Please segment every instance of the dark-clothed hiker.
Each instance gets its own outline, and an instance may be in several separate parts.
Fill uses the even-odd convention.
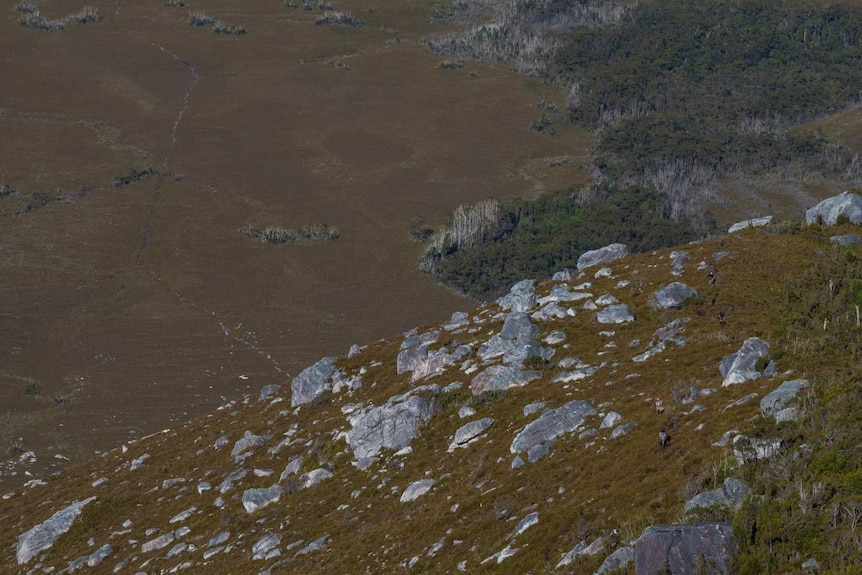
[[[660,445],[662,449],[665,449],[669,440],[669,436],[664,428],[663,427],[659,433],[659,439]]]

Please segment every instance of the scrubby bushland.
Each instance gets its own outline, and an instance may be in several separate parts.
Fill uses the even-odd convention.
[[[340,238],[340,232],[335,228],[330,227],[326,224],[317,224],[306,226],[299,228],[286,228],[274,226],[269,226],[261,228],[256,228],[250,224],[239,230],[242,234],[248,237],[254,237],[259,238],[262,242],[270,244],[295,243],[304,243],[322,240],[333,240]]]
[[[437,19],[487,21],[471,28],[430,39],[426,44],[430,52],[456,58],[509,63],[517,70],[566,87],[570,120],[594,131],[598,139],[594,160],[600,178],[619,187],[635,186],[657,190],[673,205],[672,217],[695,217],[713,197],[720,181],[833,182],[837,185],[860,185],[862,167],[856,155],[801,127],[806,122],[862,103],[858,87],[862,78],[862,8],[753,0],[742,3],[720,0],[628,4],[551,0],[511,0],[501,4],[459,0],[437,13]],[[539,119],[532,127],[543,131],[550,123]]]
[[[548,195],[534,200],[520,200],[504,203],[489,201],[457,208],[446,226],[429,239],[419,267],[445,284],[479,299],[490,299],[501,295],[519,280],[527,277],[543,279],[566,267],[575,267],[578,258],[584,251],[615,242],[625,243],[634,252],[687,242],[713,230],[716,226],[708,214],[697,222],[685,219],[674,221],[668,217],[670,208],[656,192],[639,188],[619,189],[609,188],[597,191],[600,201],[583,202],[583,196],[571,190]]]
[[[773,351],[779,360],[792,358],[804,373],[819,374],[802,401],[800,420],[776,424],[770,419],[758,419],[748,433],[751,437],[782,438],[783,450],[768,460],[740,467],[733,473],[752,486],[754,496],[732,517],[740,554],[734,572],[743,575],[786,572],[787,567],[813,557],[830,573],[861,573],[862,556],[862,460],[858,456],[858,447],[862,441],[862,379],[858,367],[862,362],[862,345],[859,309],[862,302],[862,262],[858,249],[835,246],[829,253],[819,252],[808,271],[788,277],[782,292],[773,294],[784,321],[774,335],[778,343]]]

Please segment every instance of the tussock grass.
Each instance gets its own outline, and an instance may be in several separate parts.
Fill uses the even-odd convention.
[[[60,19],[48,19],[42,16],[37,4],[30,2],[24,1],[18,3],[15,7],[15,11],[20,12],[19,23],[24,27],[46,31],[56,31],[63,30],[66,25],[75,25],[96,24],[100,22],[101,18],[98,12],[98,8],[94,6],[85,6],[79,11],[66,16]]]
[[[189,13],[188,22],[193,27],[202,27],[211,26],[218,21],[217,19],[209,15],[202,10],[194,10]]]

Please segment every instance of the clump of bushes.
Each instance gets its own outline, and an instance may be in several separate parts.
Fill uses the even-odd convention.
[[[315,21],[315,25],[343,25],[357,28],[361,27],[364,23],[361,19],[354,17],[349,11],[338,11],[326,10],[323,15],[316,18]]]
[[[335,228],[330,227],[326,224],[316,224],[305,226],[298,228],[285,228],[277,226],[269,226],[262,228],[256,228],[250,224],[239,230],[242,234],[248,237],[254,237],[259,238],[262,242],[273,245],[287,243],[307,243],[315,241],[328,240],[334,240],[340,238],[340,232]]]
[[[163,175],[159,172],[151,168],[146,168],[148,169],[140,170],[133,169],[126,175],[116,177],[113,182],[113,187],[118,188],[138,182],[153,176]]]
[[[218,19],[207,14],[201,10],[190,11],[189,18],[189,24],[193,27],[200,28],[210,26],[214,33],[222,35],[243,35],[247,33],[247,29],[241,26],[228,26],[224,24]]]
[[[454,59],[448,58],[443,60],[440,64],[440,68],[446,70],[452,70],[459,69],[464,67],[464,61],[459,59]]]
[[[4,185],[0,185],[0,198],[9,198],[18,196],[19,192],[13,188],[7,185],[3,184]]]
[[[167,0],[164,5],[167,7],[176,8],[180,8],[185,7],[185,2],[182,0]]]
[[[63,30],[67,24],[94,24],[100,22],[101,18],[98,12],[98,8],[94,6],[86,6],[76,13],[71,14],[61,19],[48,19],[41,15],[39,8],[34,2],[23,1],[16,4],[15,11],[20,13],[19,23],[28,28],[37,29],[45,31],[56,31]]]

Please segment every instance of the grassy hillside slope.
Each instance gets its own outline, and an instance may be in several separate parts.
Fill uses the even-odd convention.
[[[361,389],[326,393],[314,403],[290,410],[288,388],[261,402],[254,396],[226,404],[213,413],[110,451],[95,461],[11,491],[0,502],[0,572],[16,573],[30,570],[15,566],[15,538],[72,502],[95,496],[68,533],[38,559],[37,573],[58,569],[108,543],[113,551],[102,564],[85,572],[133,572],[162,573],[184,564],[194,572],[270,573],[455,573],[462,560],[468,572],[548,573],[577,542],[605,537],[605,547],[595,556],[584,556],[556,572],[591,573],[616,546],[631,542],[649,525],[721,518],[732,519],[740,550],[734,573],[790,573],[813,556],[828,573],[854,572],[862,564],[857,531],[859,484],[860,345],[858,307],[862,302],[862,262],[858,248],[829,243],[832,234],[858,232],[854,225],[826,228],[787,222],[675,248],[691,256],[680,277],[671,276],[671,248],[635,255],[610,264],[612,276],[594,278],[596,267],[571,284],[588,282],[593,295],[611,294],[631,307],[638,318],[632,323],[604,327],[579,301],[574,317],[539,322],[541,339],[554,330],[566,334],[548,363],[532,362],[542,377],[522,387],[474,395],[466,387],[473,377],[456,364],[433,376],[411,381],[409,373],[396,375],[395,362],[403,338],[374,341],[360,354],[336,361],[346,375],[362,375]],[[349,428],[345,414],[359,405],[377,405],[420,385],[435,384],[441,389],[456,380],[466,386],[436,394],[436,412],[404,454],[386,450],[367,470],[359,471],[340,433]],[[576,399],[588,400],[603,414],[612,410],[637,426],[613,440],[607,428],[590,437],[564,433],[543,458],[515,469],[509,447],[515,433],[537,416],[524,416],[524,406],[541,400],[554,408]],[[779,375],[721,388],[720,361],[754,335],[767,341]],[[302,456],[302,472],[324,467],[334,476],[304,490],[292,475],[282,482],[285,492],[277,503],[248,514],[239,500],[244,489],[270,487],[293,456]],[[682,504],[697,493],[717,487],[727,475],[746,481],[755,495],[737,513],[717,508],[686,517]],[[779,424],[760,415],[759,400],[784,380],[806,378],[812,386],[799,398],[800,420]],[[472,312],[470,324],[459,330],[442,330],[432,348],[465,344],[475,349],[502,325],[497,303]],[[753,438],[781,438],[783,447],[771,458],[745,464],[734,459],[731,448],[711,445],[732,429]],[[667,322],[686,316],[686,341],[640,363],[632,360]],[[445,452],[456,430],[468,420],[458,417],[463,405],[496,422],[467,448]],[[680,310],[655,310],[650,295],[673,281],[682,281],[701,292]],[[567,383],[551,382],[565,357],[600,367],[594,375]],[[228,451],[248,431],[268,438],[241,463],[234,463]],[[281,535],[279,556],[252,562],[252,545],[268,532]],[[219,493],[196,489],[202,480],[215,486],[240,466],[249,473],[215,505]],[[437,480],[430,491],[411,503],[398,501],[409,484],[424,477]],[[142,544],[168,532],[180,535],[161,551],[142,551]],[[228,531],[227,547],[203,560],[208,540]],[[539,523],[514,537],[515,524],[534,511]],[[518,550],[503,563],[482,561],[509,546]],[[714,390],[693,403],[681,403],[692,387]],[[663,451],[655,437],[661,427],[669,427],[672,443]],[[299,554],[308,544],[326,535],[322,549]],[[716,282],[710,283],[701,261],[716,265]],[[652,397],[661,396],[667,411],[656,414]],[[212,447],[221,435],[230,438],[226,447]],[[132,460],[149,455],[139,468],[130,470]],[[584,427],[595,430],[602,418],[594,417]],[[193,507],[190,518],[168,521]],[[549,293],[552,283],[538,287],[539,296]],[[718,311],[725,311],[726,326],[718,321]],[[420,335],[443,325],[421,327]],[[731,406],[751,393],[754,399]]]

